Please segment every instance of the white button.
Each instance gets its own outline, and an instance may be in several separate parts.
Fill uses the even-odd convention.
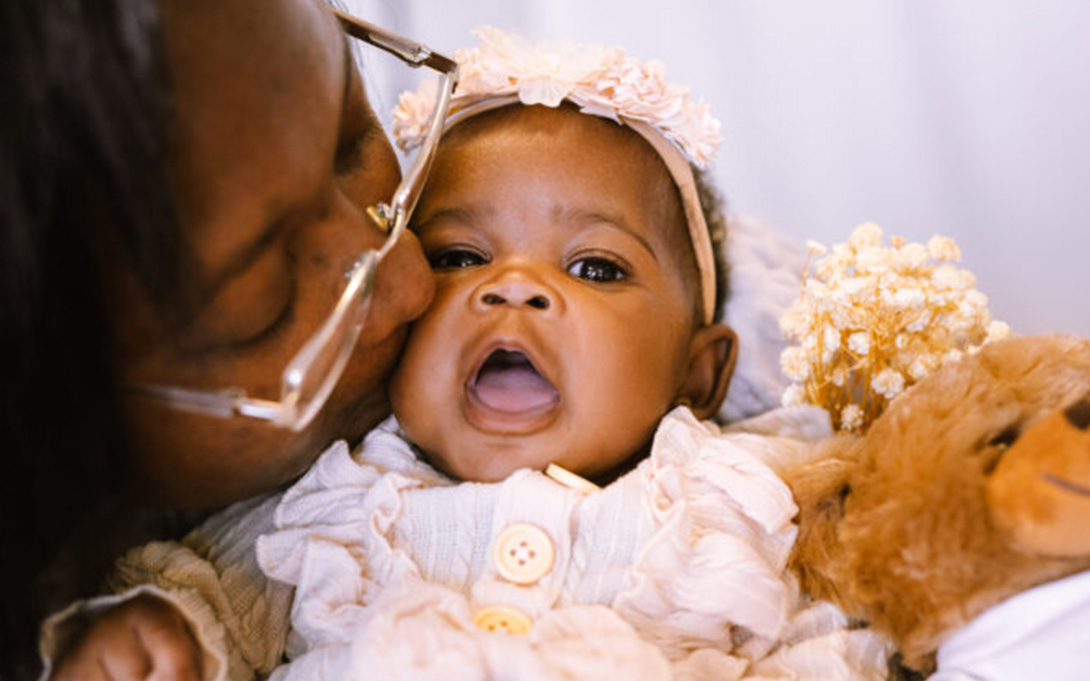
[[[584,493],[588,493],[601,490],[601,487],[570,471],[556,464],[550,463],[546,468],[544,472],[547,476],[559,483],[567,487]]]
[[[531,627],[532,622],[528,615],[513,607],[498,605],[484,607],[474,614],[474,623],[483,630],[488,631],[502,630],[508,633],[521,635],[527,633]]]
[[[496,539],[493,546],[493,560],[499,574],[510,582],[521,585],[534,584],[549,572],[554,562],[555,552],[551,539],[544,531],[532,524],[518,523],[505,528]]]

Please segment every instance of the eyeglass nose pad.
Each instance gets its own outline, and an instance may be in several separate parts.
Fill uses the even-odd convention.
[[[390,208],[386,203],[381,203],[367,208],[366,213],[380,230],[385,234],[389,234],[393,224],[393,220]]]

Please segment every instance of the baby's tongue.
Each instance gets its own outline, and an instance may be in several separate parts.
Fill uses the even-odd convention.
[[[473,388],[476,397],[485,405],[493,410],[511,413],[520,413],[546,407],[556,402],[559,396],[555,388],[542,376],[533,367],[521,353],[500,352],[489,359],[479,372]]]

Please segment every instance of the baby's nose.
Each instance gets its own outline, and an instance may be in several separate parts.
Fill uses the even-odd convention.
[[[516,293],[509,292],[505,295],[493,292],[483,294],[482,301],[485,305],[502,305],[510,302],[512,305],[525,305],[535,308],[544,310],[548,308],[550,304],[548,298],[542,295],[523,296]]]
[[[508,306],[518,308],[524,307],[543,311],[547,311],[555,307],[557,295],[545,283],[526,273],[510,270],[481,285],[475,293],[475,302],[480,309],[488,309],[500,306]]]

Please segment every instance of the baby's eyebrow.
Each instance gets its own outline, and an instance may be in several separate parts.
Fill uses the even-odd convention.
[[[412,225],[412,229],[417,232],[441,221],[447,221],[462,224],[474,224],[490,216],[495,210],[473,206],[460,206],[441,209],[427,213],[426,217]]]
[[[565,206],[555,206],[552,211],[554,220],[584,226],[592,224],[603,225],[620,232],[636,240],[649,254],[657,262],[658,257],[655,251],[643,235],[636,231],[622,215],[606,213],[577,207]]]

